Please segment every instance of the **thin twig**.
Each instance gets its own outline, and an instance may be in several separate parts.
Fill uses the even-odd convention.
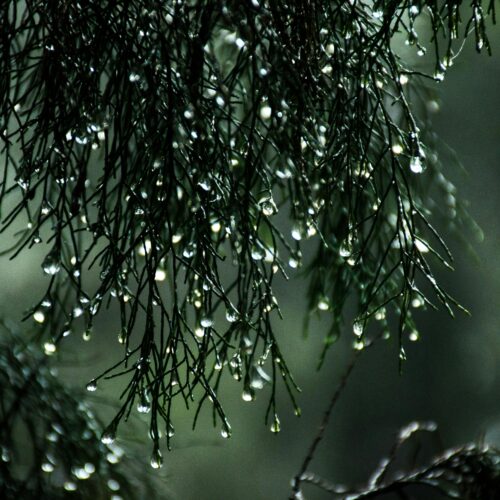
[[[307,454],[302,463],[298,473],[293,479],[292,484],[293,485],[290,500],[296,500],[300,491],[300,486],[302,481],[302,477],[314,457],[314,455],[318,446],[322,440],[333,410],[337,403],[360,356],[372,343],[368,343],[364,350],[356,351],[340,380],[324,413],[323,418],[316,434],[310,446]]]

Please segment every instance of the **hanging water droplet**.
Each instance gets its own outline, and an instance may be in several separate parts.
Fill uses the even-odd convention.
[[[67,481],[65,482],[64,483],[64,489],[67,491],[76,491],[77,489],[77,485],[75,482],[71,481]]]
[[[252,247],[251,254],[252,259],[256,261],[262,260],[265,256],[265,252],[264,249],[259,246],[256,245]]]
[[[265,198],[259,201],[259,203],[262,213],[266,216],[271,216],[277,212],[277,207],[272,197],[268,198]]]
[[[226,312],[226,319],[229,323],[233,323],[237,321],[238,317],[238,315],[236,311],[232,309],[228,309]]]
[[[249,389],[248,390],[244,390],[242,393],[242,397],[243,401],[248,402],[250,402],[254,400],[255,399],[255,395],[253,391]]]
[[[41,469],[43,472],[50,473],[54,471],[54,465],[49,462],[45,462],[41,464]]]
[[[45,315],[42,311],[38,310],[36,311],[35,311],[33,315],[33,319],[38,323],[43,323],[45,320]]]
[[[364,349],[365,345],[365,343],[363,339],[359,338],[353,342],[353,348],[356,350],[360,350]]]
[[[163,282],[166,278],[166,271],[160,268],[157,268],[155,272],[155,281]]]
[[[434,79],[438,82],[442,82],[444,80],[445,76],[444,72],[440,71],[436,71],[434,74]]]
[[[79,306],[75,306],[73,310],[73,317],[75,318],[80,317],[83,313],[83,309]]]
[[[375,320],[379,321],[383,321],[386,317],[386,311],[385,307],[380,307],[375,314]]]
[[[419,340],[420,336],[418,331],[416,330],[412,330],[409,335],[409,340],[413,342],[415,342]]]
[[[214,323],[213,319],[209,316],[203,316],[200,321],[200,325],[204,328],[208,328],[212,327]]]
[[[392,147],[392,151],[394,155],[398,155],[402,154],[403,150],[403,148],[401,144],[394,144]]]
[[[11,457],[10,452],[10,450],[4,446],[2,446],[1,449],[1,460],[6,463],[10,461]]]
[[[231,437],[231,428],[227,422],[223,425],[223,426],[220,433],[221,433],[221,436],[225,439],[227,439]]]
[[[161,468],[163,465],[163,458],[161,453],[159,449],[155,449],[152,454],[150,464],[152,468],[157,469]]]
[[[296,223],[292,228],[291,231],[291,235],[294,240],[298,241],[302,240],[303,236],[303,230],[300,224]]]
[[[414,173],[419,174],[423,172],[424,168],[424,166],[420,157],[419,156],[411,158],[410,163],[410,170]]]
[[[222,227],[220,222],[218,221],[214,221],[213,223],[212,221],[210,228],[211,226],[211,231],[216,234],[219,233]]]
[[[274,415],[274,418],[270,428],[271,432],[275,433],[279,433],[281,429],[280,422],[280,421],[277,415]]]
[[[114,479],[109,479],[106,484],[110,491],[119,491],[120,487],[120,486],[119,482]]]
[[[319,300],[318,301],[317,308],[322,311],[326,311],[330,309],[330,303],[329,299],[325,296],[321,296]]]
[[[88,341],[91,339],[92,333],[92,328],[90,327],[83,332],[82,337],[84,341]]]
[[[423,306],[424,304],[424,300],[419,296],[418,296],[413,299],[412,300],[411,304],[413,308],[418,308]]]
[[[52,355],[56,352],[57,348],[55,344],[54,343],[49,341],[44,343],[43,348],[46,355]]]
[[[263,120],[268,120],[271,118],[272,114],[272,108],[267,104],[265,104],[261,106],[260,111],[260,118]]]
[[[101,438],[101,442],[106,445],[112,444],[115,440],[116,439],[116,435],[113,431],[109,431],[109,430],[104,432]]]
[[[57,252],[50,252],[45,258],[42,264],[42,268],[45,273],[49,275],[53,275],[57,274],[60,270],[60,261],[59,256]]]
[[[347,238],[346,240],[344,240],[340,246],[339,251],[339,253],[342,258],[347,258],[351,255],[352,251],[352,246],[349,242]]]
[[[362,321],[360,320],[355,320],[353,324],[353,333],[358,337],[362,336],[364,329],[364,325]]]
[[[95,392],[97,389],[97,384],[96,380],[91,380],[86,386],[87,391],[91,392]]]

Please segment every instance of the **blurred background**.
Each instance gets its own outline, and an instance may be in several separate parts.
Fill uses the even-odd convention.
[[[483,438],[500,447],[500,91],[500,32],[499,28],[490,30],[494,56],[476,55],[471,39],[442,84],[435,84],[440,96],[440,111],[434,115],[434,127],[439,137],[455,151],[467,172],[448,171],[462,198],[470,201],[470,213],[484,230],[484,242],[474,245],[477,258],[453,237],[447,238],[456,259],[456,272],[442,272],[441,281],[472,313],[471,317],[460,314],[453,320],[443,312],[424,311],[417,315],[423,338],[407,347],[408,358],[400,375],[396,339],[391,339],[375,347],[361,358],[342,396],[310,469],[332,481],[347,484],[359,484],[365,482],[382,457],[387,454],[400,428],[414,420],[433,420],[439,425],[441,445],[448,447]],[[316,321],[310,330],[308,339],[304,339],[302,329],[305,308],[305,283],[297,279],[281,285],[278,295],[285,319],[276,325],[287,360],[302,390],[299,400],[303,416],[296,418],[284,392],[280,395],[282,431],[275,436],[263,422],[268,397],[264,388],[253,403],[242,402],[240,385],[228,380],[224,387],[223,397],[233,430],[233,438],[222,440],[218,428],[212,428],[209,414],[205,412],[196,431],[191,431],[192,413],[178,406],[176,434],[173,451],[165,454],[165,466],[153,475],[160,476],[161,497],[184,500],[245,500],[288,498],[291,478],[296,474],[310,444],[333,391],[351,356],[351,335],[345,335],[330,351],[323,369],[315,370],[328,322]],[[65,344],[60,363],[60,377],[64,381],[81,389],[102,368],[109,366],[110,344],[117,347],[115,325],[111,318],[101,318],[95,329],[94,342],[84,345],[79,334]],[[38,296],[45,280],[33,253],[12,263],[0,258],[0,302],[11,318],[19,318]],[[147,439],[147,424],[135,415],[128,426],[121,425],[118,442],[133,449],[149,469],[150,443]],[[104,417],[113,413],[113,406],[105,402],[118,392],[113,384],[102,384],[96,394],[95,403]],[[307,499],[329,498],[307,485],[304,490]],[[441,451],[437,443],[433,451]]]

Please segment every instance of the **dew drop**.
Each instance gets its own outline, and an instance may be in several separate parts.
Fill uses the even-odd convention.
[[[255,399],[255,395],[253,391],[249,390],[244,390],[242,393],[242,397],[243,401],[248,402],[250,402],[254,400]]]
[[[67,491],[76,491],[77,489],[77,485],[75,482],[71,481],[67,481],[65,482],[64,483],[64,489]]]
[[[364,326],[362,321],[358,320],[355,320],[353,324],[353,333],[358,337],[362,336],[364,330]]]
[[[212,327],[214,323],[213,319],[209,316],[206,316],[200,319],[200,325],[204,328],[208,328]]]
[[[45,342],[43,346],[43,347],[45,354],[49,356],[54,354],[55,353],[57,349],[56,345],[52,342]]]
[[[415,342],[419,340],[420,336],[417,330],[414,330],[410,332],[409,336],[409,340],[413,342]]]
[[[53,275],[57,274],[60,270],[60,263],[58,254],[56,252],[52,252],[47,255],[42,263],[42,268],[45,273],[49,275]]]
[[[231,437],[231,429],[229,425],[227,424],[223,426],[220,433],[221,433],[222,438],[227,439]]]
[[[270,428],[271,432],[275,433],[279,433],[281,429],[280,421],[277,415],[275,415],[273,421]]]
[[[34,320],[38,323],[43,323],[45,320],[45,315],[42,311],[38,310],[34,312],[33,316]]]
[[[114,479],[109,479],[107,482],[107,487],[112,491],[117,491],[120,489],[120,485],[119,482]]]
[[[268,120],[271,118],[272,114],[272,109],[269,105],[265,104],[260,109],[260,116],[262,120]]]
[[[97,389],[97,384],[96,380],[91,380],[86,386],[86,390],[90,392],[95,392]]]
[[[322,296],[319,300],[317,306],[318,309],[322,311],[326,311],[330,309],[330,303],[329,299],[325,296]]]
[[[115,433],[110,431],[105,431],[102,436],[101,438],[101,442],[106,445],[112,444],[115,441],[116,437]]]
[[[161,468],[163,465],[163,458],[161,453],[160,450],[156,449],[155,451],[154,449],[151,459],[150,464],[152,468],[157,469]]]
[[[410,170],[414,173],[419,174],[423,172],[424,168],[423,164],[420,157],[416,156],[418,157],[413,157],[410,162]]]
[[[54,465],[49,462],[45,462],[41,464],[41,469],[43,472],[50,473],[54,471]]]
[[[83,332],[82,337],[84,341],[90,341],[92,334],[92,328],[89,327]]]
[[[226,312],[226,319],[229,323],[233,323],[237,321],[238,317],[238,316],[237,312],[232,309],[228,309]]]

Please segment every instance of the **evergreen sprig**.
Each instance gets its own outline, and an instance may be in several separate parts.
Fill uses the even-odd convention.
[[[453,498],[467,500],[493,500],[498,497],[500,486],[500,451],[482,443],[475,443],[448,449],[425,464],[414,468],[409,471],[402,471],[395,468],[395,462],[403,445],[410,441],[419,432],[436,432],[436,425],[432,422],[413,422],[401,430],[388,458],[384,458],[372,475],[366,485],[358,488],[352,488],[332,483],[313,473],[307,472],[301,476],[301,482],[311,484],[328,493],[334,498],[348,500],[361,500],[387,497],[392,494],[404,499],[423,498],[416,494],[420,491],[428,494],[432,492],[438,494],[440,498]],[[298,500],[304,498],[300,490],[293,498]]]
[[[82,392],[65,386],[57,378],[54,367],[48,365],[48,358],[26,340],[26,334],[17,333],[2,320],[1,329],[2,339],[0,345],[0,382],[2,389],[0,393],[0,496],[5,499],[22,498],[60,499],[71,497],[86,499],[90,498],[119,500],[143,495],[152,498],[156,498],[153,482],[123,448],[114,443],[101,443],[101,436],[104,426],[94,413],[90,405],[83,401]]]
[[[2,233],[17,232],[18,242],[9,252],[10,257],[43,242],[51,248],[41,265],[49,280],[46,292],[30,313],[38,323],[47,355],[54,353],[61,338],[82,327],[89,339],[95,316],[108,307],[119,315],[123,360],[90,383],[93,388],[101,378],[123,375],[127,382],[122,407],[106,432],[111,440],[119,423],[135,407],[150,414],[150,434],[158,453],[162,419],[169,444],[173,433],[172,404],[177,398],[197,408],[195,421],[203,404],[210,400],[215,421],[221,421],[223,436],[230,436],[230,426],[217,393],[225,371],[243,384],[243,398],[250,401],[268,380],[273,385],[267,414],[273,418],[272,430],[280,430],[274,391],[280,377],[294,401],[296,386],[279,348],[273,319],[280,311],[273,290],[274,281],[302,265],[303,240],[316,238],[317,247],[309,265],[309,311],[330,311],[332,328],[326,339],[327,347],[338,337],[349,299],[357,302],[353,329],[356,349],[363,349],[372,319],[387,327],[389,313],[399,319],[398,336],[403,359],[405,335],[417,336],[411,309],[437,300],[450,311],[459,304],[435,281],[432,260],[450,267],[451,254],[434,226],[432,200],[436,186],[454,199],[454,188],[444,177],[434,151],[423,141],[421,103],[428,97],[421,84],[425,78],[441,80],[467,32],[473,30],[478,51],[489,46],[485,31],[485,10],[494,18],[494,2],[471,1],[471,12],[458,1],[436,2],[432,0],[321,2],[312,0],[282,1],[84,1],[2,1],[2,33],[0,37],[0,134],[3,169],[0,191]],[[421,56],[427,48],[418,36],[419,22],[430,28],[436,68],[429,75],[399,55],[393,40],[402,34]],[[100,278],[96,284],[90,277],[93,270]]]

